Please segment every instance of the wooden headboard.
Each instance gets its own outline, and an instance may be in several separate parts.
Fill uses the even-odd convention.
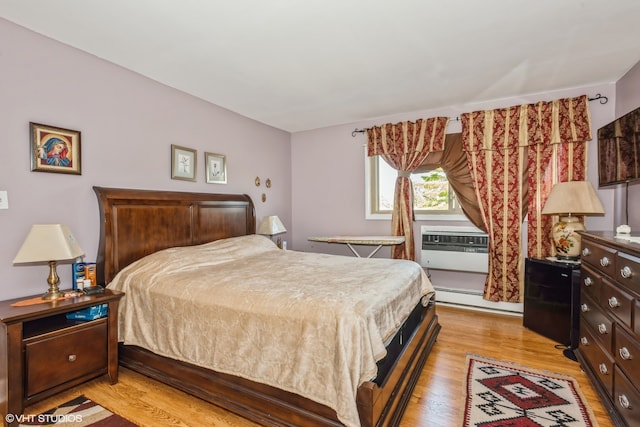
[[[196,245],[216,240],[255,233],[256,227],[254,204],[248,195],[197,193],[93,187],[98,199],[100,214],[100,235],[98,253],[96,260],[97,279],[100,284],[108,284],[120,270],[135,261],[151,253],[171,247]]]

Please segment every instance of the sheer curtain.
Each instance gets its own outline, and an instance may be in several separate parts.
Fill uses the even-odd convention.
[[[368,140],[367,147],[368,156],[380,155],[388,164],[398,171],[395,185],[394,204],[392,215],[392,236],[405,236],[405,243],[392,247],[392,257],[401,259],[416,260],[413,230],[413,190],[410,175],[424,160],[432,151],[439,151],[443,149],[448,118],[444,117],[436,117],[427,119],[419,119],[415,123],[407,121],[394,124],[385,124],[381,126],[367,129]]]

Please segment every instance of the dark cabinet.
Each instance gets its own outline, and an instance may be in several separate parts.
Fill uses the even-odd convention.
[[[579,333],[580,275],[580,264],[559,262],[543,259],[527,258],[525,262],[525,288],[523,322],[524,326],[571,349],[577,348]],[[573,353],[564,353],[569,357],[573,358]]]

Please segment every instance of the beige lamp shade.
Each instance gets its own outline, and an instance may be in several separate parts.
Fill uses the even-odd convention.
[[[58,299],[65,295],[58,289],[59,278],[56,271],[56,261],[69,260],[75,259],[84,255],[84,252],[75,239],[69,228],[63,224],[41,224],[39,225],[33,225],[31,229],[13,261],[14,264],[33,263],[49,263],[50,271],[47,282],[49,283],[49,291],[42,297],[45,299]]]
[[[602,215],[606,212],[592,184],[587,181],[572,181],[558,183],[554,185],[541,212],[542,214],[563,215]]]
[[[581,237],[578,231],[582,231],[586,228],[575,215],[601,215],[606,212],[592,184],[587,181],[560,182],[553,186],[541,213],[548,215],[560,215],[559,221],[552,226],[552,240],[557,259],[578,260],[580,256],[581,246]]]
[[[262,221],[258,229],[257,234],[267,235],[272,236],[278,234],[284,233],[287,231],[283,224],[278,216],[266,216]]]
[[[78,244],[67,225],[61,224],[42,224],[40,225],[33,225],[22,246],[13,261],[14,264],[19,263],[42,262],[66,260],[74,259],[85,255],[83,250]]]

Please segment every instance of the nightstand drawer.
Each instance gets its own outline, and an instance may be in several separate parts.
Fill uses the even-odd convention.
[[[25,393],[27,397],[31,396],[63,383],[93,372],[106,372],[107,362],[107,323],[104,318],[78,327],[71,328],[65,333],[47,335],[27,341],[25,346],[26,380],[26,388]]]

